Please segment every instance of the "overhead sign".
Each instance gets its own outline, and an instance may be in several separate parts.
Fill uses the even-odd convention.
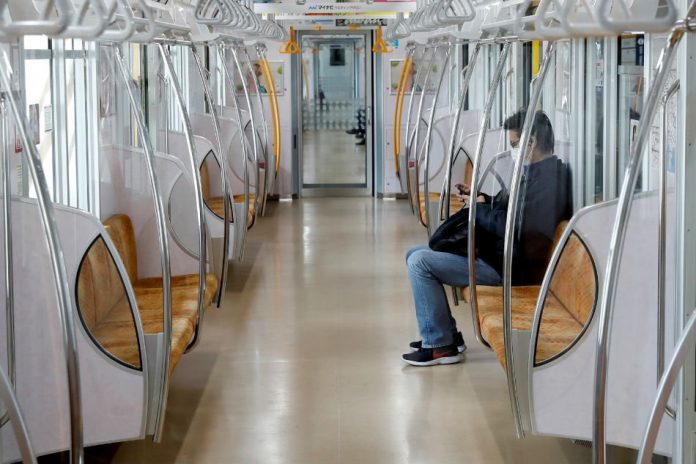
[[[353,2],[337,3],[333,1],[321,0],[307,0],[298,2],[297,0],[286,0],[264,1],[255,0],[254,9],[256,13],[276,14],[313,15],[358,15],[368,13],[372,15],[380,13],[384,13],[411,12],[416,10],[417,6],[416,2],[412,0],[376,0],[370,3],[364,2]]]

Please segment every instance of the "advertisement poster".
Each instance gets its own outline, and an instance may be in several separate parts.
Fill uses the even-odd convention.
[[[269,60],[268,62],[274,82],[277,95],[284,95],[284,61],[273,61]],[[259,61],[252,61],[252,66],[258,80],[261,95],[268,95],[267,84],[263,75]],[[255,95],[255,88],[253,76],[246,66],[244,66],[246,85],[250,93]],[[234,73],[234,84],[237,94],[244,94],[244,88],[239,73]]]
[[[29,135],[33,140],[34,144],[39,145],[41,141],[40,126],[40,115],[39,104],[33,104],[29,106]]]

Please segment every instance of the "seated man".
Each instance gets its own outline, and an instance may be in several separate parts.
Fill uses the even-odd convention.
[[[550,121],[544,112],[535,113],[529,145],[531,151],[521,186],[524,193],[518,203],[518,232],[515,239],[512,281],[513,285],[538,284],[543,277],[554,233],[558,224],[572,215],[572,208],[569,173],[564,163],[554,155],[554,134]],[[468,258],[457,254],[434,251],[425,246],[417,246],[407,252],[406,260],[415,303],[417,320],[422,340],[410,343],[411,352],[402,356],[403,361],[416,366],[458,363],[466,346],[452,316],[443,284],[459,287],[469,286]],[[476,233],[477,255],[475,263],[477,284],[501,286],[504,251],[504,240],[509,193],[504,187],[494,198],[479,194],[476,215]],[[514,160],[519,156],[520,135],[526,111],[521,110],[506,120],[503,127],[508,133]],[[469,187],[458,185],[461,194],[468,200]]]

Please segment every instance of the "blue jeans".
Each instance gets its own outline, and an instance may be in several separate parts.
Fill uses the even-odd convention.
[[[406,261],[415,303],[417,320],[424,348],[434,348],[451,345],[457,331],[456,322],[452,316],[443,284],[458,287],[469,286],[468,258],[450,253],[433,251],[427,246],[421,245],[410,249],[406,255]],[[476,268],[476,279],[478,284],[487,285],[501,285],[501,278],[497,271],[481,259],[477,259],[475,264]]]

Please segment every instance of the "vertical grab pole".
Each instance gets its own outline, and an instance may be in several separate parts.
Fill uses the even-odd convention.
[[[433,47],[433,52],[431,58],[428,62],[422,91],[419,100],[416,123],[413,134],[413,144],[409,147],[413,149],[415,164],[415,197],[416,201],[415,202],[418,213],[418,218],[422,225],[427,227],[427,224],[423,217],[423,212],[420,205],[419,169],[420,155],[418,151],[419,133],[419,126],[421,121],[425,97],[430,80],[432,63],[434,62],[439,46],[438,44]]]
[[[451,182],[453,165],[455,162],[457,131],[468,93],[469,85],[481,48],[481,44],[477,42],[473,51],[462,82],[463,87],[450,137],[448,151],[448,158],[445,177],[441,199],[440,211],[441,213],[441,220],[446,220],[450,215],[450,210]],[[477,338],[480,338],[478,333]]]
[[[506,42],[501,50],[487,97],[479,129],[479,133],[473,163],[473,170],[470,188],[469,220],[468,227],[468,262],[470,298],[471,309],[476,338],[485,345],[490,346],[482,336],[480,322],[477,315],[478,311],[476,285],[475,248],[475,232],[478,189],[480,170],[490,116],[502,76],[503,69],[506,63],[511,47],[511,42]],[[481,45],[477,44],[477,51]],[[464,101],[463,97],[460,103]]]
[[[452,47],[452,43],[448,43],[445,56],[442,65],[442,69],[433,101],[432,110],[429,117],[428,126],[426,132],[424,147],[424,187],[426,228],[429,238],[433,232],[429,214],[430,193],[429,184],[429,172],[430,152],[433,128],[438,101],[445,75],[448,70]]]
[[[404,184],[402,176],[400,160],[401,136],[401,124],[403,108],[403,101],[406,90],[406,86],[412,67],[412,63],[415,47],[411,42],[407,46],[407,54],[403,66],[396,97],[396,107],[394,112],[393,143],[394,163],[395,171],[401,183],[403,189]]]
[[[280,120],[276,89],[269,63],[265,55],[265,45],[261,44],[257,44],[256,49],[261,61],[262,71],[267,82],[269,99],[271,108],[274,135],[273,144],[274,142],[275,165],[274,180],[274,189],[277,181],[280,170],[281,150]]]
[[[196,201],[197,224],[199,232],[199,273],[197,322],[193,338],[187,350],[194,348],[200,341],[205,308],[206,272],[207,259],[206,236],[206,223],[200,173],[195,157],[193,132],[181,88],[168,51],[160,41],[157,45],[166,68],[175,94],[175,98],[184,123],[184,133],[186,138],[190,167],[192,171]]]
[[[657,336],[658,349],[657,362],[657,379],[661,378],[664,372],[665,358],[665,322],[666,300],[665,277],[666,271],[666,229],[667,225],[666,184],[666,153],[667,139],[666,135],[667,119],[667,106],[670,100],[680,90],[680,83],[677,79],[671,86],[662,98],[662,111],[661,156],[658,181],[659,187],[658,252],[658,285],[657,289],[658,297],[658,313]],[[666,413],[675,419],[677,413],[667,406]]]
[[[23,463],[37,464],[37,460],[32,447],[28,430],[20,409],[18,401],[11,382],[2,368],[0,368],[0,399],[7,409],[6,415],[8,416],[8,420],[11,422]]]
[[[656,68],[655,76],[644,105],[644,115],[639,124],[638,132],[628,160],[617,206],[617,211],[610,241],[605,274],[606,276],[600,297],[599,316],[596,350],[593,425],[593,463],[602,464],[606,463],[606,398],[610,333],[612,324],[613,305],[615,300],[619,266],[635,187],[645,146],[649,136],[650,126],[671,63],[680,40],[686,31],[684,27],[675,27],[668,36],[666,44],[661,53]],[[696,13],[696,1],[689,8],[689,17]]]
[[[4,94],[0,98],[0,142],[2,146],[2,161],[3,176],[2,180],[3,200],[3,224],[5,260],[4,264],[5,280],[5,295],[7,350],[7,366],[9,373],[9,381],[13,388],[16,386],[16,366],[15,319],[13,269],[13,249],[11,215],[11,158],[8,151],[9,136],[8,131],[6,100]],[[9,420],[9,410],[0,420],[0,428]]]
[[[244,216],[239,219],[235,213],[235,240],[240,246],[240,251],[234,250],[239,260],[242,258],[248,222],[249,200],[249,181],[248,162],[247,147],[245,142],[244,129],[242,122],[241,111],[239,105],[233,80],[226,62],[225,49],[224,44],[220,43],[217,48],[218,54],[218,58],[222,66],[222,70],[224,77],[230,88],[234,105],[237,115],[238,123],[240,134],[240,141],[242,150],[243,164],[244,202]]]
[[[503,327],[507,380],[511,403],[518,437],[523,438],[525,434],[520,411],[514,362],[514,352],[512,344],[512,302],[511,298],[512,278],[512,265],[515,233],[516,229],[517,211],[521,181],[524,164],[529,154],[529,144],[536,108],[541,96],[544,81],[548,73],[552,59],[555,55],[556,47],[555,42],[550,42],[545,52],[538,76],[533,80],[529,104],[520,136],[520,146],[525,151],[514,164],[507,214],[505,233],[503,280]]]
[[[222,151],[221,131],[218,112],[212,91],[207,80],[203,65],[197,51],[195,44],[191,44],[191,49],[197,69],[201,78],[203,89],[210,106],[219,157],[219,162],[221,170],[221,179],[223,187],[224,209],[223,217],[224,223],[223,248],[224,252],[222,263],[218,293],[216,297],[217,303],[217,307],[220,307],[222,299],[226,286],[226,281],[228,273],[228,261],[230,241],[229,226],[232,215],[230,201],[230,188],[228,174],[227,158]]]
[[[258,197],[260,173],[259,164],[258,143],[257,143],[255,119],[248,88],[241,64],[238,57],[236,46],[233,45],[229,47],[232,52],[233,59],[239,74],[247,106],[249,110],[252,135],[252,144],[255,174],[255,188],[256,194],[254,200],[254,208],[253,219],[251,226],[255,220],[258,209]],[[247,216],[249,213],[249,208],[250,198],[245,198],[245,204],[247,207]],[[242,134],[242,140],[244,144],[244,131]]]
[[[51,260],[52,271],[56,286],[67,374],[70,412],[70,427],[71,441],[70,460],[71,464],[82,464],[84,460],[82,409],[79,363],[74,318],[74,308],[66,265],[49,191],[40,158],[37,150],[27,131],[27,119],[24,111],[25,105],[23,99],[15,97],[11,84],[11,68],[7,54],[2,51],[0,66],[0,84],[5,90],[16,124],[17,131],[24,148],[24,153],[36,190],[37,202]]]
[[[161,363],[159,384],[161,385],[155,425],[154,441],[161,441],[164,424],[168,394],[172,330],[171,281],[171,273],[169,253],[169,246],[165,210],[155,166],[154,151],[149,133],[137,94],[132,77],[128,69],[119,46],[113,43],[114,58],[121,78],[125,86],[133,115],[140,134],[148,173],[149,181],[153,194],[154,203],[160,249],[160,256],[162,272],[163,294],[163,323],[164,355]]]
[[[264,164],[264,182],[263,197],[261,200],[261,215],[265,214],[265,210],[268,193],[268,129],[267,122],[264,111],[263,101],[261,95],[260,86],[257,75],[254,69],[248,52],[245,45],[242,49],[247,67],[252,76],[252,82],[255,88],[261,119],[261,123],[263,130],[263,136],[264,138],[262,151]]]

